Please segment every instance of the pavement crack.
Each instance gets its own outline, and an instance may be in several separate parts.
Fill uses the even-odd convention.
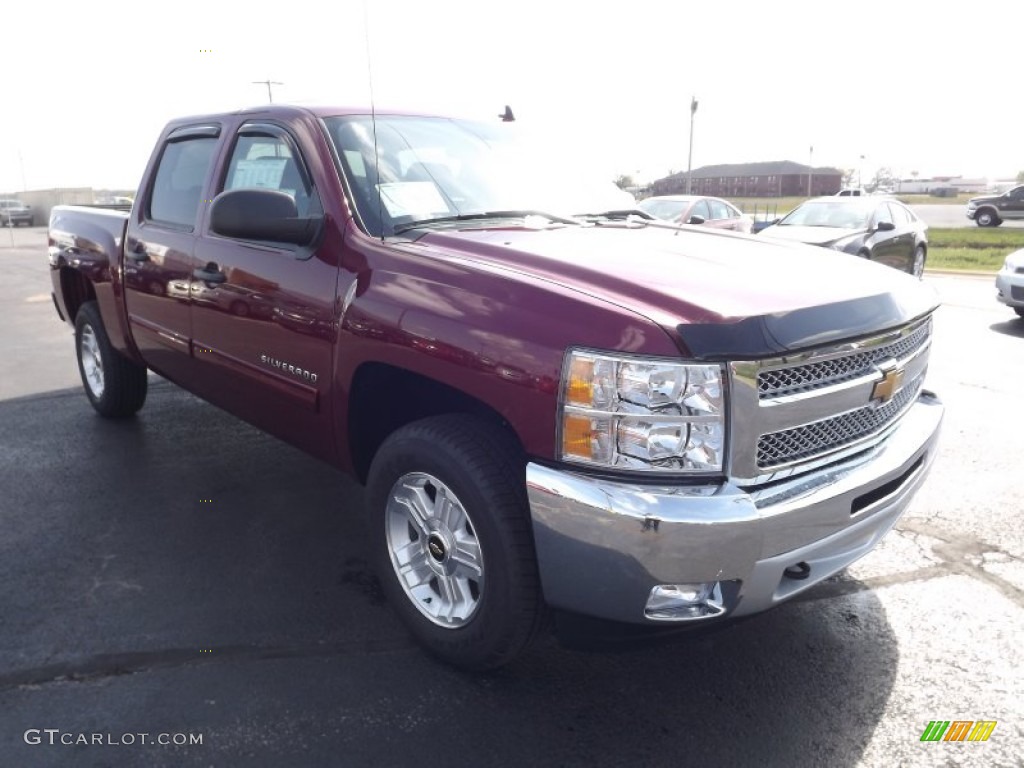
[[[397,639],[387,642],[371,639],[360,641],[352,641],[292,646],[223,646],[206,649],[190,648],[94,655],[83,659],[17,670],[0,675],[0,691],[22,687],[67,682],[87,682],[128,675],[159,669],[248,661],[262,661],[284,659],[307,659],[321,657],[388,654],[406,651],[414,647],[410,639]]]
[[[986,554],[991,562],[995,556],[999,558],[998,562],[1016,562],[1017,558],[998,547],[965,534],[951,534],[927,521],[910,518],[904,518],[899,525],[900,530],[929,537],[940,542],[932,547],[932,553],[941,560],[941,567],[952,573],[969,576],[984,582],[997,590],[1017,606],[1024,607],[1024,591],[1008,581],[985,569]]]

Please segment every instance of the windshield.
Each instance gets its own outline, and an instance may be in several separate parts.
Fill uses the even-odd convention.
[[[856,229],[867,228],[872,209],[859,202],[829,201],[805,203],[793,211],[779,222],[777,226],[797,226],[830,227]]]
[[[539,212],[561,217],[635,207],[632,196],[583,167],[569,168],[560,154],[562,146],[550,141],[532,141],[510,123],[487,124],[443,118],[403,116],[377,116],[375,152],[374,121],[368,116],[326,118],[325,122],[343,167],[359,216],[368,232],[377,236],[393,234],[412,223],[447,218],[447,226],[485,226],[481,221],[452,221],[452,217],[469,217],[490,212]]]

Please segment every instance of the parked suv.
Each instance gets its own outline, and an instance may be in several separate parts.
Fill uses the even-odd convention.
[[[968,218],[975,221],[979,227],[999,226],[1003,220],[1024,219],[1024,185],[1019,185],[1000,195],[994,195],[971,198],[967,204],[966,214]]]
[[[34,219],[31,207],[15,199],[2,199],[0,202],[0,225],[5,226],[14,226],[20,224],[24,224],[30,226],[34,226]]]

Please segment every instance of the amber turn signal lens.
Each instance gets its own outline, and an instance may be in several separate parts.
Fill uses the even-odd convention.
[[[591,418],[577,415],[565,415],[563,423],[562,438],[563,442],[562,449],[563,456],[570,456],[588,459],[593,459],[593,428]]]
[[[589,407],[593,402],[593,392],[594,360],[580,357],[574,357],[571,363],[568,381],[565,395],[567,404]]]

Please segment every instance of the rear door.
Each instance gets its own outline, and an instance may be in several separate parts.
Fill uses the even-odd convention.
[[[196,363],[201,371],[196,391],[211,402],[316,455],[327,456],[335,449],[330,429],[330,386],[335,337],[335,297],[338,267],[337,250],[326,236],[311,247],[264,241],[247,241],[213,234],[206,223],[196,249],[198,267],[192,281],[192,322]],[[305,158],[313,156],[283,124],[253,120],[241,125],[231,140],[214,192],[248,188],[267,188],[285,192],[295,199],[299,217],[323,215],[322,203]]]
[[[136,207],[129,220],[124,249],[124,280],[127,314],[133,340],[148,365],[161,374],[185,386],[189,386],[194,369],[191,356],[190,287],[197,223],[210,180],[220,133],[220,125],[207,123],[177,127],[165,139],[154,168],[149,173],[149,185],[141,205]]]

